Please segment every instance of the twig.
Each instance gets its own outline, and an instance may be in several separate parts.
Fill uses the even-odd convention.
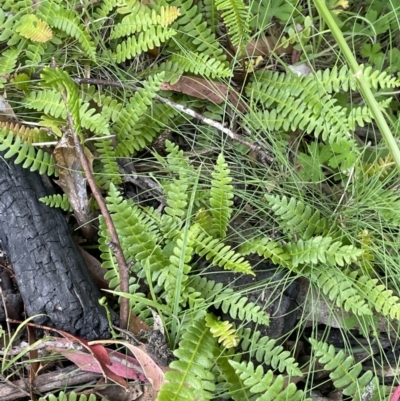
[[[154,95],[154,99],[158,101],[166,104],[176,109],[201,121],[206,124],[215,128],[224,133],[232,139],[244,145],[257,154],[263,162],[267,161],[271,163],[274,161],[273,157],[258,146],[251,143],[238,134],[227,128],[222,124],[204,116],[201,114],[185,106],[158,95]],[[74,78],[74,81],[79,84],[87,84],[118,87],[124,89],[126,88],[134,92],[139,90],[139,88],[135,86],[108,80],[85,78]]]
[[[67,110],[67,118],[70,129],[79,158],[82,167],[92,192],[98,204],[111,238],[110,247],[113,251],[117,261],[119,269],[121,292],[129,293],[129,271],[115,227],[103,197],[95,181],[88,161],[85,155],[79,138],[74,129],[74,122],[71,114],[68,109],[67,100],[67,95],[62,92],[61,94]],[[126,297],[121,297],[120,308],[120,324],[123,329],[126,329],[128,324],[129,308],[129,301]]]

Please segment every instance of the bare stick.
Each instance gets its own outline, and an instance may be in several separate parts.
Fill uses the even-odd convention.
[[[158,101],[166,104],[186,114],[198,119],[204,123],[217,129],[225,134],[232,139],[244,145],[253,151],[259,156],[261,161],[267,161],[271,163],[274,161],[273,157],[258,146],[251,143],[238,134],[227,128],[222,124],[204,116],[201,114],[187,107],[155,94],[154,98]],[[74,81],[79,84],[88,84],[106,86],[111,86],[130,89],[134,92],[138,90],[138,87],[108,80],[85,78],[74,78]]]

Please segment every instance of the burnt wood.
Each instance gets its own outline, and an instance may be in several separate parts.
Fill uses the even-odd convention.
[[[51,326],[88,339],[109,338],[108,322],[104,310],[98,303],[101,294],[92,281],[80,252],[73,240],[64,217],[61,211],[47,206],[37,199],[49,194],[39,175],[14,164],[12,160],[4,160],[0,151],[0,238],[13,266],[19,289],[28,315],[46,314],[35,319],[36,323]]]

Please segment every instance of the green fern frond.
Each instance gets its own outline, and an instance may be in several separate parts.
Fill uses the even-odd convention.
[[[179,305],[183,307],[187,304],[189,293],[187,287],[188,276],[192,268],[190,262],[194,254],[193,241],[193,237],[194,233],[189,228],[186,239],[183,232],[176,241],[170,257],[169,258],[169,265],[163,269],[158,280],[158,284],[164,282],[164,286],[166,293],[166,303],[169,305],[174,305],[177,297],[179,298]],[[179,291],[177,291],[177,285],[179,281]]]
[[[66,121],[67,117],[67,111],[60,92],[53,90],[46,90],[38,92],[31,92],[26,98],[26,107],[40,111],[57,119],[62,118]],[[108,135],[110,134],[107,116],[102,113],[96,113],[94,108],[89,109],[91,103],[87,102],[81,104],[79,100],[79,114],[82,127],[91,131],[99,135]]]
[[[221,16],[228,29],[231,41],[234,46],[239,46],[243,50],[250,40],[249,35],[250,31],[249,22],[249,11],[248,7],[243,0],[214,0],[218,11],[222,12]]]
[[[46,398],[40,397],[38,401],[96,401],[97,398],[96,398],[95,394],[90,394],[89,398],[84,394],[79,395],[74,392],[67,394],[62,391],[61,391],[58,396],[58,397],[52,394],[49,394]],[[101,401],[106,401],[103,397]]]
[[[355,276],[357,272],[348,273],[346,274],[334,267],[318,269],[314,267],[304,269],[303,272],[318,289],[340,308],[344,308],[345,311],[354,313],[356,316],[372,315],[373,313],[366,301],[369,295],[363,295],[362,292],[355,282]]]
[[[198,398],[203,400],[213,399],[213,391],[215,390],[214,379],[214,374],[210,371],[213,365],[214,355],[213,351],[216,346],[216,342],[205,323],[204,318],[193,322],[185,331],[179,344],[179,348],[173,353],[179,360],[171,362],[170,367],[172,370],[166,372],[164,376],[167,382],[163,385],[156,401],[193,401]]]
[[[312,78],[318,81],[320,86],[328,93],[344,91],[345,92],[358,90],[357,82],[348,66],[344,65],[339,69],[335,65],[332,69],[318,70]],[[369,86],[374,89],[388,89],[398,87],[400,83],[399,79],[384,71],[374,70],[372,66],[366,66],[360,65],[361,70],[362,69],[364,78]]]
[[[120,292],[120,280],[119,267],[114,254],[109,244],[110,236],[106,225],[103,216],[99,216],[99,229],[98,233],[99,237],[99,249],[101,253],[102,268],[107,270],[103,278],[108,281],[109,288]],[[130,275],[129,280],[129,294],[144,295],[137,292],[139,286],[136,282],[136,278]]]
[[[99,92],[96,92],[93,96],[93,101],[95,101],[98,107],[101,108],[101,115],[108,121],[114,122],[118,120],[118,117],[124,107],[124,105],[120,102],[113,96],[103,95]]]
[[[4,151],[7,150],[3,157],[8,158],[17,155],[14,163],[18,164],[23,162],[22,168],[28,168],[32,171],[37,171],[41,174],[44,174],[58,176],[55,166],[55,162],[52,156],[41,149],[37,150],[26,141],[22,143],[21,138],[17,136],[15,140],[12,132],[7,133],[8,131],[6,127],[0,130],[0,151]]]
[[[368,302],[371,308],[373,307],[376,311],[384,316],[399,320],[400,318],[400,306],[399,297],[392,295],[393,291],[386,288],[385,285],[379,283],[379,279],[374,279],[364,274],[360,274],[356,281],[356,286],[361,290]]]
[[[387,156],[383,158],[381,157],[376,161],[374,163],[370,163],[366,164],[363,166],[364,174],[370,177],[374,175],[382,177],[387,176],[392,169],[393,169],[395,164],[393,160],[392,154],[388,154]]]
[[[252,302],[245,296],[231,288],[227,287],[224,288],[223,283],[217,283],[213,280],[209,280],[204,277],[195,276],[190,279],[188,286],[192,287],[195,291],[199,292],[201,297],[205,300],[207,304],[212,305],[217,309],[221,309],[224,313],[228,313],[233,319],[240,319],[241,321],[252,322],[269,326],[269,317],[265,311],[261,309],[261,307]]]
[[[172,85],[176,84],[179,80],[184,71],[179,63],[169,60],[162,63],[155,64],[150,67],[143,72],[143,76],[146,76],[162,72],[164,73],[164,82],[170,83]]]
[[[240,378],[243,382],[245,387],[248,387],[251,393],[256,394],[263,394],[255,400],[270,401],[284,401],[288,400],[293,401],[313,401],[309,398],[304,399],[305,395],[302,390],[297,390],[296,384],[292,383],[286,386],[284,377],[282,375],[274,376],[273,372],[269,369],[265,374],[263,367],[259,366],[255,370],[253,362],[244,362],[240,363],[232,360],[229,362],[238,374]]]
[[[226,245],[218,239],[214,238],[201,230],[200,226],[198,226],[199,234],[195,240],[196,248],[196,253],[201,256],[205,256],[207,260],[210,260],[214,266],[218,266],[227,270],[231,270],[235,272],[254,275],[250,263],[243,258],[240,254],[231,249],[231,246]]]
[[[66,71],[63,71],[58,68],[54,69],[49,68],[45,67],[41,74],[42,81],[43,86],[48,86],[55,90],[62,92],[66,92],[67,97],[66,102],[68,107],[68,111],[70,112],[73,119],[74,126],[72,127],[77,135],[83,140],[82,133],[81,125],[80,106],[80,101],[77,88],[75,83]]]
[[[159,272],[170,263],[158,244],[158,240],[153,234],[148,232],[145,225],[141,220],[141,213],[126,200],[124,200],[120,193],[111,182],[109,192],[106,199],[108,207],[113,219],[117,231],[121,238],[121,245],[125,252],[128,260],[135,260],[139,262],[150,269],[150,272]]]
[[[96,49],[95,45],[92,41],[86,27],[81,24],[79,18],[74,10],[70,9],[61,8],[56,11],[53,19],[51,22],[51,26],[60,30],[64,32],[68,35],[77,40],[81,47],[88,57],[95,61],[96,59]]]
[[[232,328],[232,323],[226,321],[222,321],[218,319],[212,314],[208,313],[205,318],[206,326],[210,328],[210,331],[214,338],[218,338],[218,343],[222,343],[223,347],[227,349],[232,348],[238,346],[239,340],[236,334],[236,330]]]
[[[290,376],[302,376],[302,372],[294,358],[289,351],[284,350],[283,346],[279,345],[275,339],[271,339],[263,334],[259,331],[255,331],[249,327],[245,329],[239,329],[237,333],[241,341],[240,346],[241,349],[248,352],[250,358],[255,358],[260,363],[264,363],[270,366],[274,369],[278,369],[281,373],[286,371]]]
[[[254,238],[243,243],[240,248],[240,254],[245,255],[252,253],[256,253],[260,256],[264,257],[265,259],[269,259],[275,264],[287,267],[292,267],[292,257],[279,243],[264,237],[260,238]]]
[[[198,3],[199,9],[199,11],[203,14],[204,18],[207,22],[213,33],[216,33],[218,28],[218,11],[215,3],[214,0],[204,0],[200,3]]]
[[[16,28],[16,32],[17,32],[22,36],[33,41],[43,43],[48,41],[52,39],[53,33],[50,28],[46,22],[40,19],[34,14],[31,14],[24,16],[20,19],[19,23]]]
[[[322,263],[334,266],[344,266],[356,261],[362,256],[363,250],[351,245],[343,245],[341,241],[335,241],[330,237],[317,236],[305,241],[301,239],[296,243],[285,244],[284,250],[291,256],[291,262],[294,268],[302,264],[315,264]]]
[[[342,140],[349,142],[354,152],[358,149],[353,139],[348,136],[350,128],[347,123],[347,110],[337,104],[337,100],[330,95],[323,92],[314,77],[300,77],[292,73],[285,74],[271,71],[264,71],[260,74],[256,74],[255,78],[251,84],[246,87],[246,94],[257,102],[262,103],[264,110],[248,116],[246,120],[249,125],[255,128],[262,126],[272,131],[284,131],[289,132],[299,129],[308,133],[313,133],[317,139],[320,135],[323,140],[331,143]]]
[[[232,212],[233,198],[234,196],[233,191],[233,187],[231,184],[232,179],[229,175],[230,171],[222,153],[218,157],[212,173],[211,189],[210,194],[210,201],[213,229],[213,230],[218,238],[225,238],[230,219]]]
[[[68,198],[66,194],[60,195],[62,194],[53,194],[55,195],[51,195],[39,198],[40,201],[51,207],[56,207],[60,208],[65,211],[71,212],[74,210],[73,209],[69,202]]]
[[[139,89],[121,111],[113,127],[117,133],[117,137],[116,137],[118,144],[116,150],[116,155],[119,157],[125,157],[130,156],[138,150],[142,149],[139,139],[141,132],[135,131],[136,125],[140,117],[144,115],[147,110],[152,104],[152,100],[158,91],[163,79],[163,72],[154,76],[149,77],[149,79],[143,83],[143,88]]]
[[[364,389],[372,380],[379,385],[377,380],[373,376],[372,371],[367,371],[360,377],[359,377],[363,370],[361,362],[357,363],[356,364],[353,356],[346,356],[345,352],[342,350],[336,353],[335,347],[311,338],[309,340],[316,355],[319,359],[319,363],[323,364],[325,370],[332,371],[329,376],[332,380],[334,386],[337,388],[343,389],[343,395],[348,396],[354,396],[353,400],[360,400]]]
[[[203,77],[220,78],[228,78],[232,76],[232,71],[228,64],[217,59],[213,58],[206,54],[202,54],[191,52],[187,52],[179,54],[175,54],[171,57],[171,61],[175,64],[184,72],[190,72],[194,74],[199,75]]]
[[[269,206],[275,215],[279,217],[279,225],[284,231],[299,236],[304,240],[308,240],[314,235],[318,235],[327,234],[330,228],[330,222],[326,217],[322,216],[320,210],[314,210],[308,205],[303,202],[292,197],[288,199],[285,195],[281,197],[278,195],[275,196],[267,194],[265,196]]]
[[[178,33],[174,38],[176,44],[172,53],[176,53],[176,48],[183,49],[187,49],[200,54],[205,54],[221,62],[225,62],[226,56],[223,49],[220,45],[214,33],[205,20],[200,12],[198,7],[193,0],[166,0],[169,4],[179,7],[181,15],[174,23],[172,26]]]
[[[138,37],[131,36],[125,41],[118,44],[114,52],[112,52],[109,56],[116,60],[117,63],[121,63],[125,61],[133,58],[139,54],[155,48],[161,46],[161,44],[167,41],[176,34],[176,31],[168,27],[156,26],[150,26],[148,30],[141,32]]]
[[[122,182],[121,174],[120,174],[114,147],[112,145],[111,139],[102,139],[104,140],[99,140],[94,143],[99,157],[100,167],[94,171],[100,173],[96,175],[97,182],[101,188],[108,190],[110,183],[117,185]]]
[[[175,19],[179,16],[179,9],[176,7],[161,7],[157,10],[147,10],[136,13],[131,13],[124,17],[121,22],[114,26],[110,38],[113,39],[117,39],[124,36],[128,36],[138,32],[147,31],[152,26],[158,26],[165,27],[173,23]]]
[[[9,49],[2,52],[2,56],[0,58],[0,78],[4,78],[2,76],[9,74],[11,74],[14,70],[20,54],[20,50],[16,49]]]

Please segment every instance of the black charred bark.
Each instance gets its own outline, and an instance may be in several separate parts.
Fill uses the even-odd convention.
[[[36,323],[51,326],[88,339],[109,338],[108,323],[104,310],[98,303],[100,293],[91,280],[87,268],[79,251],[71,236],[62,212],[44,205],[38,199],[49,194],[39,175],[22,168],[11,160],[4,161],[0,155],[0,238],[13,266],[19,289],[28,315],[46,314],[35,319]]]

